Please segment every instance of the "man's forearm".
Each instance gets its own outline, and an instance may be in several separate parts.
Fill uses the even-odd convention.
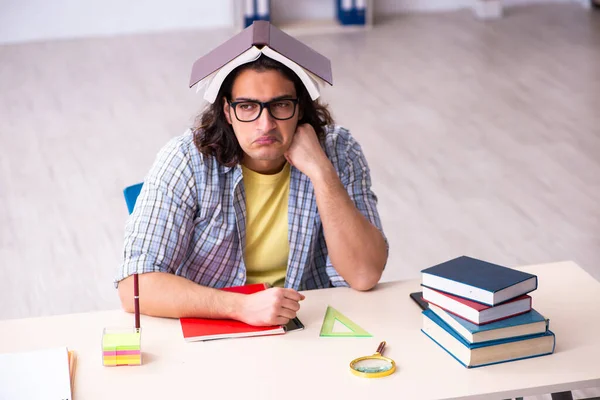
[[[317,205],[323,226],[324,234],[331,262],[340,275],[354,288],[361,290],[367,290],[373,287],[380,279],[387,257],[387,250],[383,236],[380,231],[363,216],[355,206],[342,184],[333,167],[329,164],[317,174],[311,178],[315,192]]]
[[[140,299],[140,313],[151,316],[177,318],[188,317],[240,319],[236,312],[241,308],[239,304],[241,295],[199,285],[182,277],[166,273],[155,272],[139,274]],[[129,312],[133,312],[134,308],[133,293],[133,277],[129,276],[119,283],[118,289],[123,308]]]

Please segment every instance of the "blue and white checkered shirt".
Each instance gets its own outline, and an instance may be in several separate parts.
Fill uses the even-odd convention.
[[[127,222],[125,230],[124,259],[117,275],[115,283],[134,273],[165,272],[176,274],[202,285],[218,288],[243,285],[247,279],[243,255],[245,239],[246,204],[241,165],[227,167],[220,164],[212,157],[201,154],[194,144],[192,132],[188,131],[183,135],[172,139],[159,153],[144,183],[134,209]],[[285,286],[299,290],[348,285],[331,264],[316,203],[314,191],[310,179],[292,166],[290,180],[288,221],[289,256]],[[383,233],[377,209],[377,196],[372,192],[369,167],[360,146],[345,128],[330,125],[326,130],[324,148],[349,195],[360,212]]]

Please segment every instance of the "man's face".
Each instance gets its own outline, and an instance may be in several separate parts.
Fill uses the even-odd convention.
[[[261,173],[274,173],[279,171],[285,163],[284,153],[291,145],[298,122],[299,114],[297,107],[292,118],[285,120],[278,120],[273,118],[266,107],[262,111],[258,119],[251,122],[242,122],[237,119],[233,109],[226,101],[223,107],[227,120],[231,125],[239,143],[245,154],[242,163],[248,168]],[[240,73],[235,80],[232,89],[231,101],[235,102],[247,100],[266,102],[278,99],[296,99],[296,93],[294,84],[278,71],[270,70],[259,72],[249,69]]]

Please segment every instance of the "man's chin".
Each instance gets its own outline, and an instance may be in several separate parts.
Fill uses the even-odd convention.
[[[284,157],[285,149],[281,146],[264,146],[247,153],[250,157],[256,160],[267,161],[275,161],[280,159]]]
[[[276,161],[280,160],[285,157],[283,152],[261,152],[257,154],[252,154],[250,155],[252,159],[259,161]]]

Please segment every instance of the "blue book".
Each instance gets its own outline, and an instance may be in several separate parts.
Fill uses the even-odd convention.
[[[465,256],[462,256],[422,270],[422,285],[437,290],[488,305],[494,306],[535,290],[538,284],[537,276],[517,270]]]
[[[549,330],[540,334],[508,338],[482,343],[469,343],[456,332],[432,311],[428,309],[423,311],[423,321],[422,332],[430,338],[464,366],[468,368],[478,367],[530,358],[552,354],[555,348],[555,334]]]
[[[532,335],[544,333],[548,330],[549,325],[549,321],[538,312],[534,310],[512,317],[483,325],[477,325],[442,309],[434,304],[430,304],[428,308],[469,343],[480,343],[499,340],[507,338]]]

